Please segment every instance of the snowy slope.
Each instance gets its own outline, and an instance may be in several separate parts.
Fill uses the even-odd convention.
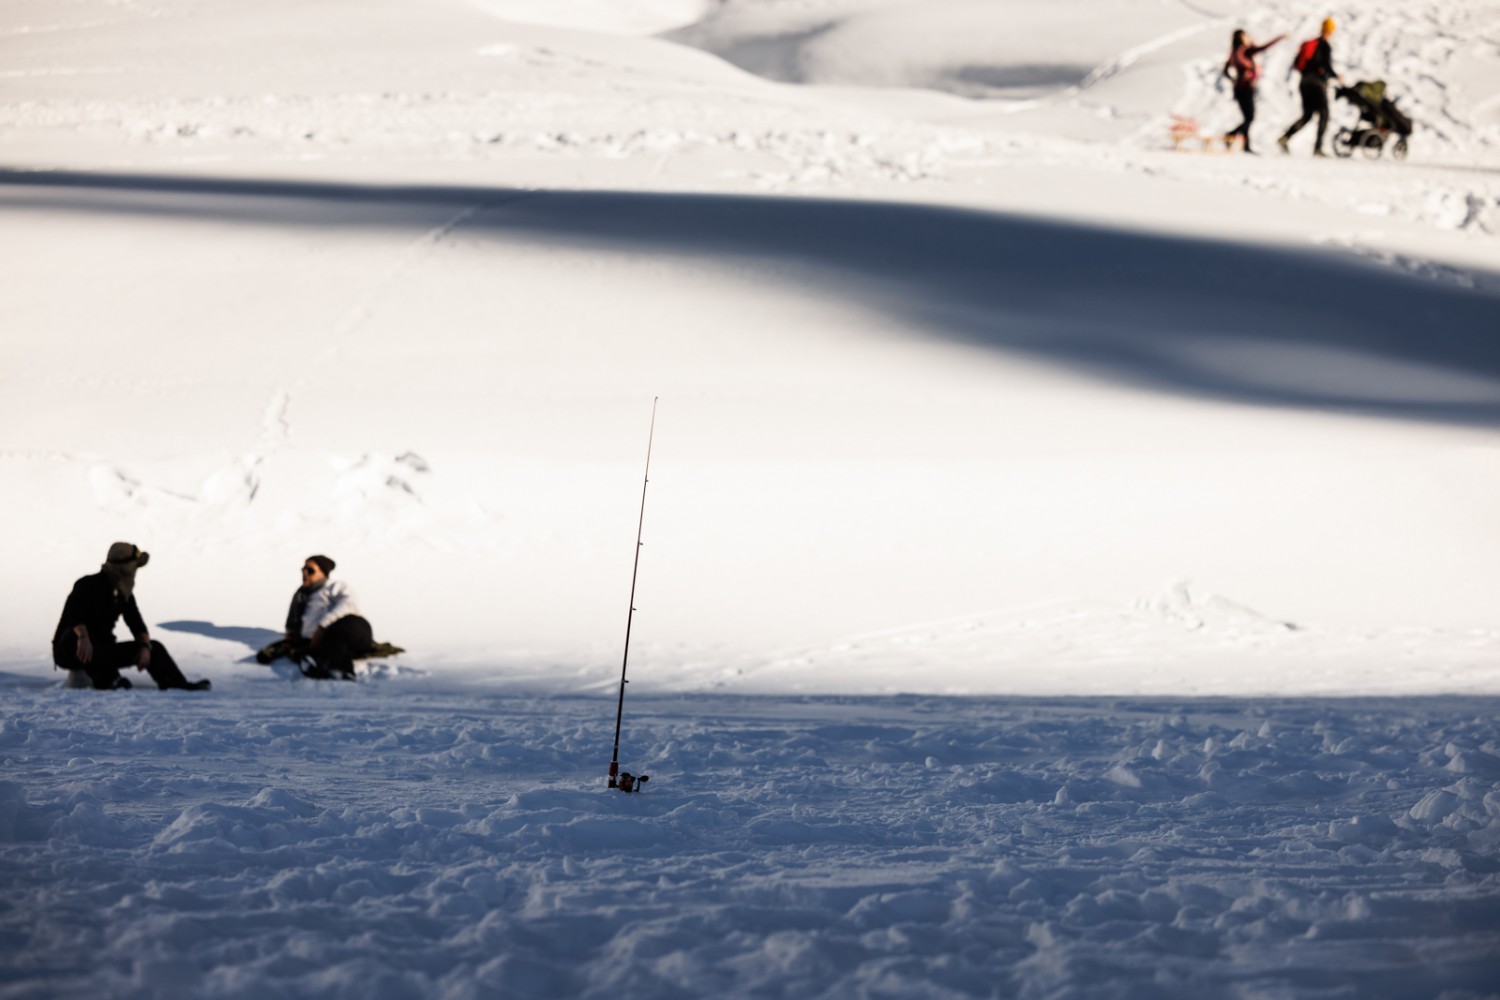
[[[98,558],[70,526],[145,538],[158,555],[142,591],[149,613],[239,626],[277,624],[300,551],[331,550],[367,597],[378,625],[402,644],[488,663],[516,647],[567,662],[608,664],[617,642],[650,395],[664,396],[647,554],[642,637],[666,660],[741,667],[775,648],[1051,600],[1099,600],[1125,607],[1189,576],[1318,637],[1323,626],[1372,636],[1395,626],[1453,630],[1433,640],[1434,669],[1467,650],[1488,609],[1497,467],[1485,428],[1498,407],[1492,297],[1337,261],[993,215],[830,202],[504,192],[466,186],[394,192],[241,182],[217,185],[21,175],[10,189],[20,213],[56,211],[70,223],[31,241],[103,276],[118,265],[108,241],[74,248],[78,200],[125,220],[150,267],[255,281],[218,311],[215,289],[126,281],[111,306],[161,319],[157,354],[116,339],[93,359],[93,386],[161,384],[125,425],[104,429],[115,402],[106,391],[70,406],[70,419],[101,426],[78,445],[70,422],[38,427],[8,461],[57,483],[58,501],[34,516],[40,539],[82,573]],[[5,405],[19,417],[58,397],[76,342],[63,336],[27,353]],[[62,303],[53,255],[19,260],[22,300]],[[1240,274],[1280,278],[1281,304],[1240,299]],[[56,594],[30,593],[6,609],[17,622],[55,615]],[[1386,299],[1381,315],[1344,327],[1337,300]],[[1217,675],[1219,690],[1267,690],[1266,681],[1234,671]],[[1414,357],[1406,333],[1434,312],[1444,318]],[[1409,683],[1408,667],[1385,661],[1381,689]],[[1072,291],[1079,270],[1107,276],[1086,299]],[[979,690],[1015,690],[1011,675],[997,671]],[[69,303],[88,329],[100,300]],[[1411,579],[1470,581],[1473,587],[1413,587]],[[579,273],[590,275],[588,298],[566,295]],[[191,548],[150,544],[186,531]],[[307,260],[293,272],[279,268],[288,252]]]
[[[1214,135],[1238,120],[1214,83],[1232,28],[1292,38],[1269,53],[1255,141],[1264,150],[1297,112],[1283,76],[1293,48],[1329,11],[1283,0],[319,0],[5,0],[0,9],[0,477],[8,499],[0,619],[0,997],[555,997],[1490,998],[1500,980],[1500,625],[1500,51],[1496,3],[1360,0],[1337,10],[1336,59],[1348,75],[1384,77],[1418,124],[1409,161],[1313,161],[1305,133],[1290,157],[1170,151],[1172,113]],[[152,631],[212,693],[64,691],[45,648],[67,588],[119,538],[153,552],[138,589]],[[410,650],[337,685],[249,661],[279,629],[304,556],[332,553],[382,637]],[[638,797],[605,791],[649,415],[659,397],[620,762],[653,778]]]

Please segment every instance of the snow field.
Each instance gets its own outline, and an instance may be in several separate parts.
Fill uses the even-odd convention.
[[[1209,136],[1238,122],[1215,80],[1233,27],[1291,37],[1268,55],[1255,141],[1264,151],[1297,110],[1282,76],[1294,47],[1329,11],[1289,0],[548,0],[12,0],[0,7],[0,480],[11,503],[0,608],[0,998],[1013,997],[1029,1000],[1491,1000],[1500,981],[1499,468],[1500,9],[1490,0],[1357,0],[1337,10],[1336,59],[1348,77],[1383,77],[1418,124],[1409,161],[1312,161],[1304,132],[1292,157],[1168,152],[1169,114],[1191,115]],[[147,621],[209,694],[62,691],[45,648],[63,594],[120,537],[153,551],[139,588]],[[359,684],[319,684],[245,662],[279,628],[303,556],[328,551],[398,659],[363,665]],[[622,758],[654,779],[640,796],[604,790],[649,401],[661,395]]]
[[[517,699],[419,681],[286,688],[269,677],[231,696],[59,694],[12,681],[0,741],[8,778],[0,797],[0,854],[11,903],[0,915],[7,997],[214,995],[351,997],[606,996],[1312,996],[1334,987],[1371,997],[1484,997],[1496,982],[1500,764],[1494,700],[856,699],[628,699],[622,763],[653,778],[640,796],[603,792],[613,699]]]
[[[32,173],[11,175],[3,189],[15,211],[58,218],[18,259],[18,309],[59,322],[14,368],[11,466],[55,484],[60,499],[32,522],[58,560],[85,570],[98,558],[79,525],[140,535],[157,554],[141,593],[148,615],[238,627],[275,625],[305,552],[330,551],[362,594],[380,635],[420,653],[416,664],[484,671],[525,658],[598,671],[618,645],[650,396],[664,396],[648,528],[641,637],[676,688],[709,685],[862,635],[1055,601],[1122,612],[1183,578],[1297,628],[1272,676],[1194,657],[1186,691],[1309,691],[1300,665],[1339,644],[1361,670],[1336,693],[1407,691],[1417,676],[1448,690],[1474,690],[1492,675],[1486,594],[1497,584],[1488,533],[1500,483],[1486,426],[1498,408],[1492,294],[1315,254],[941,207],[794,199]],[[1134,661],[1133,690],[1172,691],[1184,674],[1144,677],[1182,645],[1166,630],[1076,633],[1077,618],[1036,621],[1098,665]],[[960,633],[925,650],[923,682],[939,693],[1009,693],[1035,672],[1006,658],[1016,647],[994,633],[954,677]],[[62,260],[99,277],[120,309],[163,319],[151,352],[108,334],[96,301],[67,298]],[[41,427],[28,418],[72,390],[74,354],[92,358],[87,385],[127,387],[132,420],[111,425],[112,394],[89,393]],[[31,589],[0,610],[13,636],[54,615],[55,595]],[[871,692],[860,669],[789,677],[798,690]],[[98,212],[134,239],[135,277],[121,275],[119,244],[86,236]],[[1431,639],[1415,664],[1399,639],[1371,663],[1370,641],[1416,627]],[[193,275],[183,299],[158,274]],[[1435,315],[1442,321],[1416,346],[1409,333]],[[1350,323],[1346,302],[1382,302]],[[221,294],[237,304],[204,327]]]

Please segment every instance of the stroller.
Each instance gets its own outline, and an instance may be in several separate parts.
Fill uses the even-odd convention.
[[[1348,102],[1359,111],[1359,119],[1354,127],[1341,127],[1333,139],[1333,152],[1340,157],[1349,158],[1357,148],[1369,159],[1376,159],[1381,155],[1390,136],[1394,133],[1397,139],[1391,145],[1391,155],[1398,160],[1406,157],[1408,150],[1408,139],[1412,130],[1412,120],[1397,108],[1395,101],[1385,96],[1386,86],[1383,80],[1359,82],[1350,87],[1339,87],[1336,91],[1337,97]]]

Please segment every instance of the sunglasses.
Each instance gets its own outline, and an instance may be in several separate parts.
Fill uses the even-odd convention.
[[[301,574],[305,576],[313,575],[317,572],[317,568],[305,566],[301,568]]]

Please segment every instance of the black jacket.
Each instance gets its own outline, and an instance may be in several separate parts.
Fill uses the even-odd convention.
[[[1313,55],[1302,70],[1302,79],[1307,80],[1313,80],[1324,82],[1337,75],[1334,70],[1332,63],[1332,53],[1331,46],[1326,39],[1319,39]]]
[[[133,596],[125,597],[116,591],[112,580],[102,572],[77,579],[67,599],[53,639],[54,646],[73,637],[72,629],[81,623],[87,627],[91,643],[100,648],[114,641],[114,631],[117,620],[123,615],[133,636],[147,635],[148,631]]]

